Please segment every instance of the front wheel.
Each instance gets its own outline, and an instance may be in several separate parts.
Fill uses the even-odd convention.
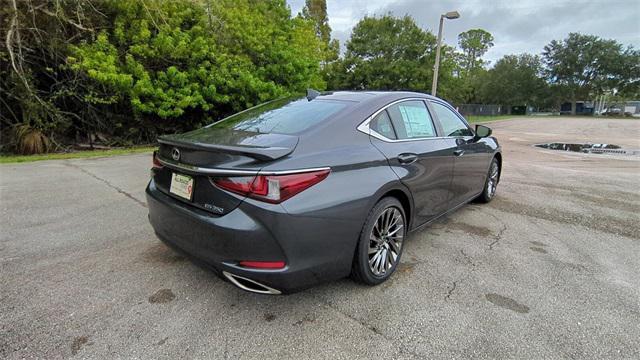
[[[365,222],[361,233],[352,268],[352,279],[368,285],[377,285],[389,278],[395,270],[400,260],[406,232],[406,217],[402,206],[398,200],[391,197],[387,197],[378,202],[370,212]]]
[[[478,198],[479,202],[487,203],[491,201],[495,195],[496,189],[498,184],[500,168],[498,161],[495,157],[491,163],[489,169],[483,192]]]

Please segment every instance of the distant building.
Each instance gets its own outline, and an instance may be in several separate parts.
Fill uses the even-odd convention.
[[[635,101],[619,102],[606,102],[601,105],[600,109],[595,112],[596,114],[601,115],[612,115],[629,116],[640,117],[640,100],[633,100]]]
[[[637,101],[627,101],[624,106],[624,114],[629,113],[633,116],[640,116],[640,100],[635,100]]]
[[[589,101],[576,101],[576,115],[590,115],[594,114],[594,106],[593,102]],[[571,108],[572,106],[571,102],[566,102],[561,105],[560,110],[560,114],[572,114]]]

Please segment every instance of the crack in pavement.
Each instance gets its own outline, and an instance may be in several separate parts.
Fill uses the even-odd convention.
[[[457,282],[461,280],[456,280],[458,281],[454,281],[451,288],[449,289],[444,299],[446,301],[448,301],[453,293],[457,287]]]
[[[333,306],[328,301],[321,300],[325,307],[336,312],[360,325],[374,334],[381,337],[386,341],[393,346],[397,347],[400,353],[406,353],[420,359],[425,357],[406,349],[395,341],[389,338],[385,335],[377,328],[369,325],[355,317]]]
[[[497,234],[493,235],[494,241],[488,245],[489,250],[493,250],[493,247],[501,240],[504,233],[507,229],[507,224],[501,219],[496,215],[490,212],[488,212],[486,207],[480,207],[471,205],[469,207],[475,210],[479,210],[483,213],[495,219],[498,223],[502,225],[502,227]],[[465,258],[469,258],[464,252],[463,255]]]
[[[146,203],[142,202],[126,191],[112,184],[107,180],[102,178],[83,168],[79,166],[65,161],[62,163],[66,166],[74,168],[91,177],[102,182],[119,193],[134,201],[139,205],[147,209]]]
[[[495,219],[500,223],[502,224],[502,228],[499,230],[498,234],[494,235],[494,241],[488,246],[489,250],[493,250],[493,246],[495,246],[501,240],[503,235],[507,228],[507,225],[499,218],[495,215],[491,213],[485,212],[487,214]]]
[[[460,278],[454,281],[450,287],[449,286],[447,292],[444,298],[445,301],[449,301],[455,290],[458,288],[459,284],[466,280],[471,274],[471,272],[475,270],[478,265],[474,262],[472,257],[467,254],[463,249],[458,250],[462,256],[467,264],[472,266],[471,267],[470,271]],[[493,250],[493,247],[501,240],[503,235],[507,228],[507,224],[505,223],[499,218],[494,214],[484,211],[482,212],[492,217],[503,226],[493,237],[494,241],[488,245],[488,251]]]
[[[460,249],[460,252],[464,258],[472,267],[476,267],[476,264],[470,256],[464,252],[464,249]]]
[[[506,229],[506,225],[503,225],[503,228],[500,230],[498,234],[494,236],[494,241],[488,246],[489,250],[493,250],[493,246],[497,245],[498,243],[502,238],[502,236],[504,232]]]

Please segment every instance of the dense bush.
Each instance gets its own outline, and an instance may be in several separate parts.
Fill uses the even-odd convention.
[[[261,1],[239,0],[166,1],[107,0],[95,2],[77,1],[16,3],[16,8],[3,8],[3,29],[11,32],[13,54],[2,52],[2,95],[11,101],[3,101],[2,121],[4,132],[19,124],[54,138],[95,137],[110,139],[112,143],[153,142],[157,133],[183,131],[268,100],[303,91],[309,87],[324,89],[325,84],[320,74],[320,64],[325,55],[312,21],[292,16],[284,0]],[[13,70],[12,61],[19,63],[18,71]],[[28,16],[35,16],[35,30]],[[33,51],[42,48],[48,52]]]

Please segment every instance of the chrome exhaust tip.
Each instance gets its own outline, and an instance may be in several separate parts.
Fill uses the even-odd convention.
[[[277,295],[281,294],[281,291],[272,288],[268,286],[251,279],[223,271],[223,275],[232,283],[239,288],[246,291],[256,293],[262,294]]]

